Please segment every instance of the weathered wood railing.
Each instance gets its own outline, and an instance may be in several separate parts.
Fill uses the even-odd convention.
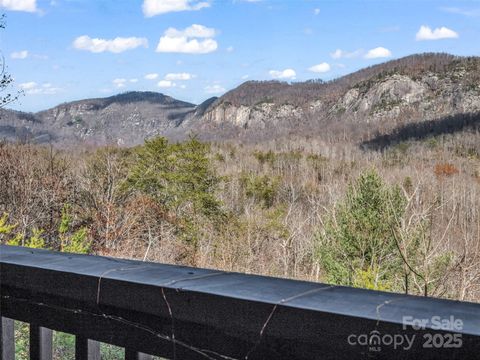
[[[52,356],[52,330],[76,334],[76,359],[100,359],[99,341],[125,347],[125,359],[149,359],[151,354],[171,359],[343,359],[380,358],[465,359],[474,358],[480,354],[480,305],[476,304],[410,296],[298,281],[100,257],[76,255],[15,247],[0,246],[1,330],[1,354],[3,360],[14,359],[14,338],[13,319],[30,323],[30,359],[50,360]],[[433,319],[455,322],[454,328],[438,328]]]

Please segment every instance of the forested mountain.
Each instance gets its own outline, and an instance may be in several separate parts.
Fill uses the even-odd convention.
[[[33,114],[5,110],[1,110],[0,117],[0,137],[27,139],[40,143],[51,142],[66,145],[78,143],[93,145],[118,144],[127,146],[142,143],[145,138],[149,138],[163,133],[170,128],[179,126],[187,115],[194,112],[195,105],[174,99],[168,96],[153,92],[129,92],[105,98],[83,100],[62,104],[50,109]]]
[[[212,98],[197,106],[161,94],[149,92],[132,92],[106,98],[84,100],[63,104],[51,109],[33,114],[8,111],[2,111],[0,122],[0,136],[12,139],[16,137],[33,139],[38,142],[105,144],[110,143],[129,145],[141,143],[144,139],[159,135],[175,138],[184,138],[189,134],[194,133],[207,140],[218,140],[236,138],[251,142],[293,135],[303,136],[346,137],[356,142],[371,140],[372,135],[384,135],[401,126],[417,122],[441,120],[448,116],[463,114],[474,114],[480,111],[480,57],[459,57],[447,54],[420,54],[406,57],[370,67],[328,82],[317,80],[294,83],[271,81],[249,81],[230,91],[218,99]]]
[[[290,84],[272,81],[264,82],[250,81],[227,93],[215,101],[206,112],[202,120],[196,123],[200,133],[204,132],[215,137],[225,137],[240,136],[246,139],[263,139],[286,135],[348,137],[353,140],[365,140],[377,133],[383,134],[406,124],[438,119],[458,114],[473,113],[480,111],[480,57],[457,57],[446,54],[423,54],[411,56],[370,67],[329,82],[314,81]]]

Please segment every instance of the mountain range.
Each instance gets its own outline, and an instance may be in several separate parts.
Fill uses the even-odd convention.
[[[4,109],[0,110],[0,137],[9,140],[21,139],[41,143],[51,142],[58,145],[83,144],[97,145],[114,144],[129,146],[138,144],[149,138],[160,135],[175,139],[182,139],[192,133],[206,140],[216,141],[228,139],[255,142],[293,136],[311,137],[348,138],[354,141],[369,141],[374,136],[386,135],[403,127],[418,123],[439,124],[446,118],[480,113],[480,57],[460,57],[447,54],[430,53],[410,56],[369,67],[331,81],[313,80],[305,82],[290,83],[275,81],[248,81],[218,98],[211,98],[198,105],[178,100],[162,94],[153,92],[129,92],[105,98],[88,99],[61,104],[53,108],[35,113],[28,113]]]

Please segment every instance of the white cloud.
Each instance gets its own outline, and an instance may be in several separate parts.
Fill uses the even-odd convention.
[[[319,8],[315,8],[314,11],[314,15],[319,15],[320,13],[320,9]]]
[[[143,77],[147,80],[154,80],[158,78],[159,74],[157,73],[151,73],[147,74]]]
[[[61,89],[57,87],[54,87],[51,83],[47,83],[39,84],[35,82],[31,81],[33,82],[29,82],[18,84],[19,88],[29,95],[53,95],[58,93]]]
[[[188,27],[183,30],[178,30],[174,28],[169,28],[165,31],[164,35],[171,37],[176,37],[199,38],[213,38],[216,34],[216,30],[212,28],[209,28],[205,26],[197,24],[194,24]]]
[[[126,87],[128,83],[137,83],[139,79],[135,78],[128,79],[122,78],[117,78],[113,80],[112,83],[116,88],[122,88]]]
[[[33,58],[40,60],[48,60],[49,57],[47,55],[41,54],[33,54],[33,56],[32,54]]]
[[[311,67],[308,69],[312,72],[319,73],[324,73],[330,71],[331,67],[328,63],[324,62],[319,64],[318,64]]]
[[[35,82],[25,82],[27,83],[23,83],[19,84],[19,88],[23,90],[30,90],[36,87],[37,87],[38,84]]]
[[[480,8],[469,9],[465,9],[454,7],[442,7],[441,10],[449,13],[461,15],[469,17],[479,17],[480,15]]]
[[[10,55],[12,59],[25,59],[27,58],[29,54],[27,50],[21,50],[23,51],[13,52]]]
[[[391,51],[383,47],[378,47],[368,51],[366,55],[364,57],[367,59],[386,58],[391,57],[392,55]]]
[[[340,49],[336,49],[333,53],[330,53],[330,55],[333,59],[348,58],[353,58],[358,57],[364,52],[362,51],[364,50],[360,49],[350,52],[345,51]]]
[[[111,82],[118,88],[122,88],[126,86],[127,80],[127,79],[122,78],[118,78],[116,79],[115,79]]]
[[[33,94],[50,95],[54,95],[59,93],[63,89],[56,87],[49,83],[44,83],[41,88],[34,89],[29,93]]]
[[[161,37],[156,50],[157,52],[172,53],[206,54],[215,51],[218,47],[218,43],[212,38],[217,34],[215,29],[206,27],[202,25],[194,24],[183,30],[179,30],[172,28],[167,29],[162,37]]]
[[[5,10],[17,11],[32,12],[36,12],[37,10],[36,4],[36,0],[0,0],[0,7],[7,9]]]
[[[458,33],[448,28],[444,27],[436,28],[433,31],[429,26],[422,25],[418,31],[416,35],[416,41],[429,40],[436,40],[453,38],[457,38],[459,37]]]
[[[232,46],[230,46],[226,48],[226,51],[229,52],[233,52],[234,51],[234,47]]]
[[[187,73],[169,73],[168,75],[167,73],[164,79],[167,80],[189,80],[193,78],[194,76],[194,75]]]
[[[330,55],[332,58],[337,59],[342,58],[343,52],[341,49],[337,49],[332,53],[330,53]]]
[[[209,85],[204,88],[205,92],[208,94],[220,94],[226,92],[226,89],[221,86],[217,84],[213,85]]]
[[[240,78],[243,80],[244,80],[248,79],[250,75],[244,75]]]
[[[175,87],[176,85],[176,84],[169,80],[162,80],[157,83],[157,85],[158,87],[163,88],[168,88]]]
[[[173,81],[185,81],[193,79],[196,76],[189,73],[182,72],[184,73],[169,73],[165,75],[164,79],[159,81],[157,84],[158,87],[165,88],[177,87],[176,83]],[[178,86],[178,87],[185,90],[186,86],[182,84]]]
[[[209,7],[210,3],[206,1],[186,0],[144,0],[142,7],[143,12],[146,17],[150,17],[171,12],[188,11],[193,11],[198,10]]]
[[[97,38],[91,38],[86,35],[75,38],[73,45],[74,49],[89,51],[95,53],[99,53],[107,51],[114,53],[120,53],[129,50],[134,49],[141,46],[148,47],[148,41],[146,38],[130,37],[126,38],[120,37],[110,40]]]
[[[295,79],[296,75],[296,72],[292,69],[286,69],[282,71],[272,70],[270,70],[269,73],[273,78],[278,79]]]
[[[173,53],[181,53],[200,54],[204,54],[212,52],[216,50],[218,46],[217,42],[212,39],[208,39],[201,41],[194,39],[189,40],[184,37],[173,38],[167,37],[162,37],[159,43],[156,52]]]

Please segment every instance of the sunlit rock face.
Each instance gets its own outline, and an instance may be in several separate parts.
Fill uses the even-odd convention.
[[[203,129],[208,129],[209,134],[229,128],[227,136],[261,139],[274,137],[284,134],[310,135],[319,134],[325,129],[340,128],[348,126],[354,139],[356,126],[360,134],[362,127],[368,125],[370,130],[379,132],[391,130],[399,125],[437,119],[457,114],[480,112],[480,58],[459,58],[448,55],[427,54],[409,57],[370,68],[329,83],[300,83],[292,84],[273,82],[248,82],[233,90],[213,103],[195,124],[196,129],[201,133]]]

